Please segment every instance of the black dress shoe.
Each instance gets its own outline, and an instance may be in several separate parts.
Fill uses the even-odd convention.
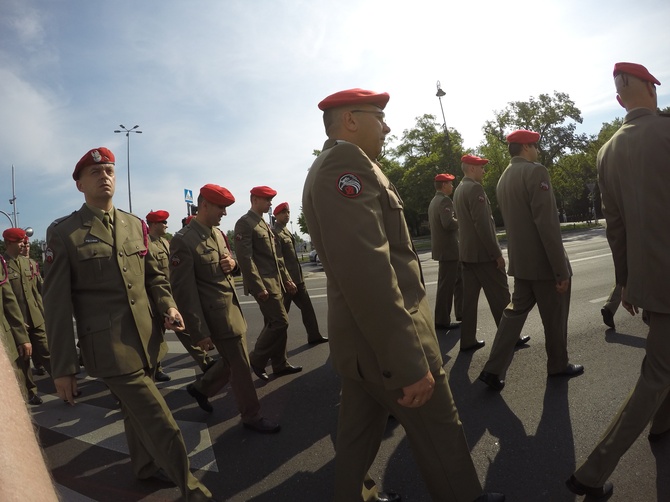
[[[478,497],[474,502],[505,502],[505,495],[498,493],[484,493]]]
[[[311,345],[316,345],[329,342],[328,341],[328,338],[326,337],[321,336],[321,337],[313,339],[314,340],[308,340],[308,344]]]
[[[613,484],[608,481],[601,487],[590,487],[583,484],[576,479],[573,474],[566,482],[568,489],[573,493],[579,495],[586,495],[596,500],[604,500],[610,496],[613,492]]]
[[[251,368],[255,375],[260,379],[264,381],[269,381],[269,377],[264,368],[260,368],[251,364]]]
[[[259,419],[249,422],[244,422],[243,425],[244,427],[257,432],[264,433],[276,433],[280,431],[280,425],[271,421],[264,417],[260,417]]]
[[[155,380],[160,382],[164,382],[171,381],[171,377],[167,374],[161,370],[156,372],[155,376]]]
[[[614,316],[614,315],[610,310],[606,308],[602,308],[601,311],[602,316],[604,324],[608,326],[610,328],[615,329]]]
[[[28,403],[31,405],[39,405],[43,404],[43,400],[38,395],[34,394],[33,396],[29,398]]]
[[[526,344],[530,341],[530,336],[526,335],[519,338],[515,344],[516,347],[519,347]]]
[[[569,363],[566,368],[561,372],[548,375],[552,377],[561,376],[576,376],[580,375],[584,372],[584,368],[582,365]]]
[[[205,411],[209,413],[213,412],[213,406],[208,402],[208,397],[200,392],[195,388],[193,384],[189,384],[186,389],[189,394],[196,400],[200,408]]]
[[[651,431],[648,435],[648,438],[649,442],[655,443],[660,441],[665,438],[665,437],[670,435],[670,429],[660,433],[651,433]]]
[[[479,340],[473,345],[466,347],[462,347],[460,348],[460,352],[476,351],[477,350],[484,347],[485,345],[485,341],[481,340]]]
[[[487,385],[492,389],[496,391],[500,391],[504,388],[505,384],[504,380],[501,380],[498,376],[491,373],[485,372],[487,371],[482,371],[478,379],[483,382]]]
[[[302,366],[294,366],[289,364],[288,366],[277,371],[272,372],[276,376],[283,376],[297,373],[302,371]]]
[[[40,367],[34,368],[32,369],[32,373],[35,375],[42,376],[46,374],[45,368],[42,366],[38,366]]]
[[[388,491],[386,492],[379,492],[375,498],[371,500],[374,502],[401,502],[401,496],[393,491]]]

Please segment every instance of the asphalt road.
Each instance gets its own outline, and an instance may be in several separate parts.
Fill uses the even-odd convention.
[[[562,484],[578,463],[586,457],[637,380],[644,351],[646,330],[641,320],[620,309],[615,318],[617,330],[606,330],[599,310],[614,281],[611,257],[602,228],[564,236],[574,273],[569,328],[569,350],[571,361],[585,365],[585,375],[571,379],[547,379],[542,325],[536,309],[529,316],[523,333],[532,336],[529,346],[518,350],[507,376],[506,387],[500,394],[492,392],[476,379],[487,358],[496,330],[484,297],[480,298],[479,333],[488,346],[473,354],[458,353],[458,330],[438,333],[452,389],[480,478],[487,490],[504,492],[509,502],[578,501]],[[289,354],[291,363],[305,367],[303,372],[264,383],[254,378],[265,415],[280,422],[283,430],[277,435],[261,435],[242,428],[232,395],[227,389],[213,399],[214,413],[202,412],[184,389],[199,372],[172,333],[167,334],[170,352],[163,364],[173,381],[159,384],[183,432],[195,474],[212,490],[217,500],[264,502],[330,500],[333,489],[333,435],[336,428],[339,382],[330,365],[328,344],[309,347],[297,308],[290,311]],[[179,490],[159,481],[138,481],[133,478],[119,410],[101,382],[81,375],[80,386],[85,393],[74,408],[65,405],[53,395],[53,385],[47,376],[37,381],[46,403],[31,409],[48,459],[64,501],[178,501]],[[616,487],[611,501],[645,502],[670,501],[670,440],[650,446],[644,433],[624,456],[611,479]],[[401,426],[390,419],[386,438],[370,472],[382,486],[401,493],[405,502],[422,502],[430,500],[414,462]],[[325,335],[327,334],[324,272],[313,264],[305,264],[306,282]],[[240,296],[249,325],[248,342],[252,348],[262,324],[262,316],[252,298]],[[421,256],[431,302],[434,298],[437,266],[425,252]]]

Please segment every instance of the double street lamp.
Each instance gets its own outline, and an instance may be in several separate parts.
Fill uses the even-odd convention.
[[[125,132],[127,139],[127,166],[128,188],[129,208],[129,212],[133,213],[132,212],[131,187],[130,169],[129,154],[129,141],[130,133],[137,133],[141,135],[142,131],[138,130],[139,124],[129,129],[124,126],[125,125],[120,125],[120,130],[115,130],[114,133],[121,133]]]

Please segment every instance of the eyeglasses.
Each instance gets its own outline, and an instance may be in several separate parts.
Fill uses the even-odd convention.
[[[381,122],[385,122],[385,113],[380,111],[372,110],[364,110],[356,109],[349,112],[354,113],[365,113],[374,114],[379,121]]]

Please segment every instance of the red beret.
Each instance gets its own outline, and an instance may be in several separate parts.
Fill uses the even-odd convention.
[[[153,211],[149,212],[146,216],[146,221],[149,222],[161,222],[166,221],[169,217],[169,212],[168,212],[164,210],[159,210],[157,211]]]
[[[318,105],[319,109],[324,111],[328,109],[343,106],[350,105],[371,104],[377,106],[383,110],[390,99],[389,93],[378,93],[368,90],[357,88],[337,92],[330,95],[321,101]]]
[[[195,217],[195,215],[190,215],[185,218],[184,219],[184,223],[182,224],[186,225],[190,223]]]
[[[273,211],[273,215],[275,216],[287,209],[289,209],[289,205],[288,202],[283,202],[276,206],[276,207]]]
[[[78,180],[79,178],[80,171],[85,167],[96,164],[115,164],[115,156],[110,150],[104,147],[100,147],[88,151],[79,161],[76,165],[72,176],[74,180]]]
[[[26,233],[24,229],[18,228],[9,228],[4,231],[2,235],[4,240],[8,242],[22,242],[26,237]]]
[[[277,192],[273,189],[267,186],[258,186],[251,189],[250,192],[253,195],[264,198],[271,198],[276,196]]]
[[[468,154],[467,155],[463,155],[461,158],[461,162],[464,164],[477,166],[481,166],[486,165],[489,161],[489,160],[472,155]]]
[[[619,62],[614,65],[613,76],[616,77],[620,73],[624,73],[632,75],[644,81],[652,82],[657,85],[661,85],[661,83],[652,75],[649,72],[645,67],[639,64],[632,63],[626,62]]]
[[[434,181],[442,182],[453,181],[456,177],[452,175],[447,173],[444,173],[436,175]]]
[[[530,144],[538,142],[540,138],[540,134],[529,130],[520,129],[513,132],[508,135],[506,139],[508,143]]]
[[[226,206],[232,205],[235,201],[235,199],[231,192],[225,188],[214,184],[205,184],[200,190],[200,195],[209,202],[217,205]]]

